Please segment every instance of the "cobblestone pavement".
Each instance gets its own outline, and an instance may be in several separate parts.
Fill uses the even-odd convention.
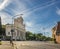
[[[14,48],[10,45],[9,41],[2,41],[2,45],[0,45],[0,49],[12,49]]]
[[[60,49],[60,44],[57,44],[46,42],[34,41],[14,41],[15,46],[14,44],[15,48],[13,49]],[[9,41],[3,41],[1,46],[0,44],[0,49],[12,49],[14,48],[10,45]]]
[[[19,42],[20,41],[16,42],[15,43],[17,47],[17,49],[60,49],[60,44],[49,43],[45,42],[42,42],[38,41],[40,42],[36,41],[21,41]]]

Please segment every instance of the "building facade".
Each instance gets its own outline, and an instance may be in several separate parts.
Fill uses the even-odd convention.
[[[59,42],[60,44],[60,22],[58,22],[56,26],[52,28],[52,36],[58,44]]]
[[[22,22],[24,21],[22,17],[19,17],[14,19],[13,30],[14,30],[13,35],[12,35],[11,28],[12,30],[12,25],[6,25],[6,36],[11,36],[14,38],[12,39],[19,40],[26,40],[25,35],[25,24]],[[10,32],[10,35],[9,34]]]
[[[22,22],[24,21],[22,17],[17,17],[19,18],[14,19],[14,25],[15,35],[13,35],[17,37],[15,38],[21,40],[26,40],[25,35],[25,24]]]
[[[13,25],[9,24],[6,24],[6,36],[11,36],[11,26]]]

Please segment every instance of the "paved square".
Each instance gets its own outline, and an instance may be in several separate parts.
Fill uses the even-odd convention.
[[[0,49],[12,49],[14,48],[10,45],[9,41],[2,41],[2,45],[0,45]]]
[[[17,47],[17,49],[60,49],[60,44],[57,44],[46,42],[34,41],[19,41],[21,42],[17,41],[19,42],[15,42]]]
[[[60,49],[60,44],[56,44],[47,42],[35,41],[14,41],[14,44],[17,44],[13,46],[16,46],[14,48],[11,46],[9,41],[4,41],[3,41],[1,46],[0,44],[0,49]]]

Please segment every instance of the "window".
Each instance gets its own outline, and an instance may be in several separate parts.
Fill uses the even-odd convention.
[[[10,32],[8,32],[8,35],[10,35]]]
[[[60,35],[60,31],[58,31],[57,30],[56,35]]]

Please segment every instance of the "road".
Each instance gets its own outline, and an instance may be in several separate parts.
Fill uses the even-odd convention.
[[[17,49],[60,49],[60,44],[57,44],[45,42],[35,41],[21,41],[19,42],[20,41],[16,42],[15,43],[17,47]]]

